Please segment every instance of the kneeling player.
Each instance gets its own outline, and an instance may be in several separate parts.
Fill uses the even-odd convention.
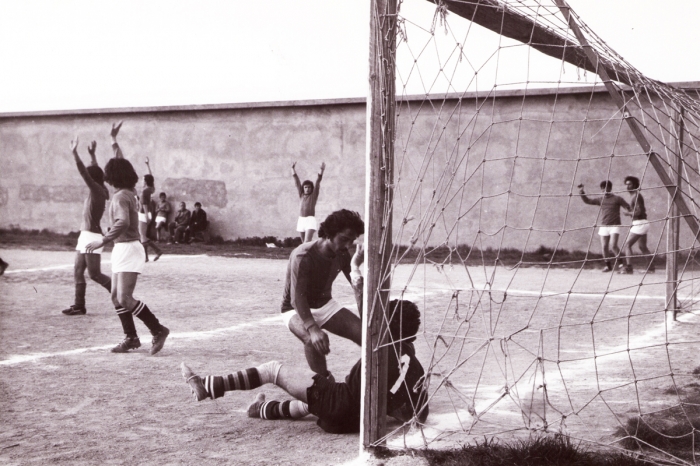
[[[251,390],[269,383],[275,384],[293,396],[296,400],[282,402],[272,401],[266,403],[261,395],[249,409],[249,416],[267,419],[299,418],[311,413],[318,417],[317,424],[326,431],[332,433],[359,433],[361,408],[361,359],[353,367],[344,382],[335,382],[306,368],[292,366],[273,361],[226,376],[207,376],[202,378],[192,373],[189,367],[183,363],[181,367],[183,376],[190,386],[196,400],[213,399],[223,396],[227,390]],[[404,423],[416,416],[419,422],[424,422],[428,415],[427,394],[425,390],[425,372],[415,355],[413,343],[420,324],[420,312],[411,301],[393,300],[390,304],[389,332],[393,342],[388,348],[387,413]]]

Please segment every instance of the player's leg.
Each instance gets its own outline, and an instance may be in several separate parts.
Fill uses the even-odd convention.
[[[152,345],[150,354],[155,354],[162,349],[164,343],[169,333],[169,329],[162,325],[146,304],[134,298],[133,294],[137,281],[139,273],[133,272],[121,272],[119,286],[117,293],[118,300],[122,307],[128,309],[132,312],[133,316],[139,318],[147,327],[153,336]]]
[[[625,267],[621,273],[629,274],[633,273],[632,254],[633,254],[632,247],[639,240],[640,236],[634,233],[630,232],[626,242],[624,246],[625,252]]]
[[[308,404],[299,400],[295,400],[275,401],[277,400],[266,401],[265,393],[258,393],[254,401],[247,408],[248,417],[268,420],[287,419],[293,420],[302,418],[309,415]]]
[[[610,248],[612,252],[616,259],[620,254],[620,250],[618,246],[619,234],[620,233],[611,233],[610,236]]]
[[[610,259],[609,243],[610,239],[609,235],[601,235],[600,238],[602,253],[604,259],[605,265],[603,272],[608,272],[612,271],[612,263]]]
[[[362,342],[362,326],[360,318],[349,310],[345,308],[342,308],[329,319],[321,328],[341,337],[345,338],[352,341],[361,346]]]
[[[83,254],[87,268],[89,278],[107,290],[111,292],[111,278],[101,272],[101,254],[88,253],[90,254]]]
[[[647,246],[647,234],[642,234],[644,235],[639,235],[639,248],[642,253],[645,257],[649,257],[649,264],[647,270],[648,272],[653,273],[655,272],[655,267],[653,261],[653,257],[650,251]]]
[[[68,315],[84,315],[86,312],[85,304],[86,284],[85,278],[84,276],[87,265],[86,264],[85,255],[77,250],[74,262],[74,285],[75,289],[74,304],[62,311],[63,314]]]
[[[316,231],[315,229],[307,229],[305,232],[304,242],[309,242],[313,240],[313,237]]]
[[[298,314],[294,313],[289,321],[288,326],[291,332],[303,343],[305,356],[310,369],[314,372],[323,375],[328,375],[329,373],[327,369],[326,359],[325,355],[315,349],[315,348],[311,342],[309,333],[304,326],[302,321]]]
[[[133,317],[133,315],[130,310],[121,305],[118,298],[118,289],[120,285],[120,273],[114,273],[112,276],[112,300],[119,318],[126,338],[111,350],[113,353],[124,353],[130,350],[140,347],[140,341],[137,334]]]

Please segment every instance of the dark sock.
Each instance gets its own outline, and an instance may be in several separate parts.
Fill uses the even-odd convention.
[[[85,309],[85,305],[86,283],[75,283],[75,295],[74,308],[81,309]]]
[[[125,308],[121,307],[117,307],[116,310],[121,322],[125,335],[130,338],[137,338],[137,333],[136,331],[132,313]]]
[[[143,321],[150,331],[152,335],[156,335],[161,331],[162,327],[155,315],[152,313],[146,304],[138,300],[136,305],[132,311],[133,315],[137,317]]]

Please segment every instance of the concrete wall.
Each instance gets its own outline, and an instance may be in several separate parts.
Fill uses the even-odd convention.
[[[0,116],[0,229],[12,226],[65,232],[78,230],[85,190],[72,159],[68,143],[77,134],[81,138],[80,152],[87,160],[86,144],[94,138],[98,143],[98,160],[103,167],[110,156],[109,132],[112,121],[125,120],[118,140],[140,175],[146,174],[144,160],[148,156],[155,175],[157,192],[166,191],[171,201],[201,202],[212,223],[212,232],[226,239],[255,236],[293,237],[299,206],[289,168],[295,160],[300,177],[314,180],[321,161],[327,164],[316,215],[320,219],[340,207],[364,212],[366,106],[362,100],[335,101],[270,103],[177,108],[127,109]],[[509,247],[532,250],[541,245],[575,250],[599,250],[594,230],[598,208],[585,205],[575,193],[578,182],[584,182],[589,193],[599,193],[598,182],[609,178],[620,191],[624,175],[634,175],[642,179],[650,220],[655,221],[649,236],[650,247],[663,241],[664,222],[668,209],[668,195],[605,91],[577,90],[557,93],[547,90],[508,93],[486,100],[478,94],[429,104],[419,99],[405,102],[400,109],[397,133],[395,229],[402,244],[411,242],[472,244],[479,247]],[[403,226],[403,218],[415,217]]]

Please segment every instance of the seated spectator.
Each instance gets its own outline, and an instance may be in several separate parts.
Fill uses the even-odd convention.
[[[168,230],[168,219],[170,215],[171,211],[171,205],[169,201],[167,201],[165,192],[161,192],[159,196],[160,200],[156,208],[155,225],[157,238],[158,242],[162,240],[161,236],[161,232],[163,229]]]
[[[184,235],[189,225],[191,215],[190,211],[186,209],[186,205],[184,202],[180,202],[178,211],[174,221],[169,224],[170,239],[171,243],[173,241],[177,244],[183,241]]]
[[[205,232],[208,226],[208,222],[206,212],[201,207],[201,203],[197,201],[194,205],[194,210],[192,213],[187,231],[185,233],[185,240],[189,243],[199,238],[196,236]]]

